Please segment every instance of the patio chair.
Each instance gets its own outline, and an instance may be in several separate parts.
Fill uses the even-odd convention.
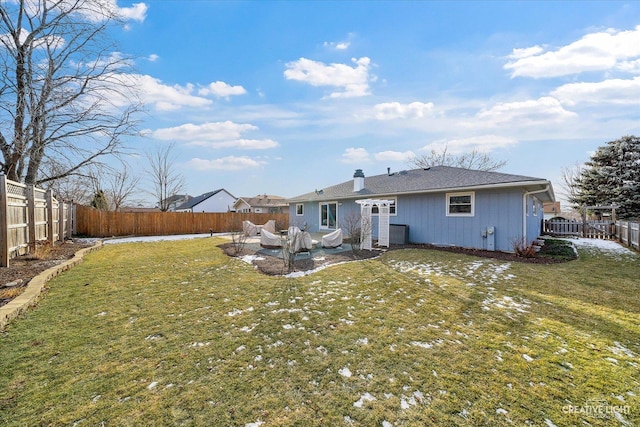
[[[260,231],[259,227],[250,221],[246,220],[244,220],[242,224],[243,226],[243,231],[245,235],[249,237],[256,236],[258,235]]]
[[[323,236],[321,240],[321,244],[323,248],[336,248],[342,246],[343,240],[343,233],[341,228],[338,229],[330,233]]]
[[[280,237],[274,234],[263,228],[261,232],[260,243],[261,247],[271,249],[278,248],[282,247],[282,242]]]
[[[266,230],[270,232],[270,233],[274,233],[276,232],[275,227],[276,223],[275,220],[270,220],[260,227],[261,230]]]
[[[311,236],[309,232],[302,231],[296,226],[290,226],[288,230],[288,239],[292,239],[294,244],[294,249],[293,247],[295,253],[302,252],[308,252],[312,249],[313,243]]]

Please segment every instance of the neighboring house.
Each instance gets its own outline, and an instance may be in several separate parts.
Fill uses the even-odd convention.
[[[187,202],[177,207],[175,212],[227,212],[231,211],[236,200],[236,198],[224,189],[218,189],[218,190],[206,193],[191,199]]]
[[[176,211],[176,208],[192,199],[192,196],[188,195],[175,195],[168,197],[166,200],[167,211]]]
[[[251,212],[256,213],[284,213],[288,212],[288,204],[287,199],[279,196],[269,195],[259,195],[255,197],[241,197],[237,199],[234,205],[234,210],[237,212],[243,212],[247,213]]]
[[[561,213],[561,208],[560,203],[559,201],[555,201],[553,202],[547,202],[543,203],[543,207],[544,217],[545,221],[555,217],[562,216]]]
[[[306,230],[312,232],[329,232],[339,227],[343,228],[349,218],[360,214],[360,207],[355,200],[371,199],[392,200],[389,224],[408,226],[408,241],[414,243],[422,243],[513,252],[513,242],[524,239],[529,243],[540,235],[543,216],[542,203],[555,200],[551,183],[547,179],[442,166],[365,177],[361,170],[357,170],[353,179],[339,184],[289,199],[291,225],[306,226]],[[377,236],[377,217],[374,209],[372,229],[373,237]]]

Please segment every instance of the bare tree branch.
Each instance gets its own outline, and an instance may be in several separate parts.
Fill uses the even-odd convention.
[[[183,190],[185,183],[184,176],[176,172],[174,163],[173,152],[176,143],[172,143],[164,147],[158,147],[155,152],[147,153],[146,156],[149,163],[147,172],[151,185],[151,189],[149,192],[155,199],[161,211],[168,211],[171,202],[170,198],[176,195]]]
[[[3,2],[0,11],[0,149],[2,156],[1,168],[9,179],[37,184],[41,184],[75,174],[83,174],[83,170],[101,163],[99,159],[122,154],[124,137],[136,134],[137,121],[133,118],[141,109],[136,89],[127,76],[132,64],[130,60],[119,53],[107,35],[108,28],[118,21],[108,2],[88,0],[31,0],[27,1]]]
[[[475,170],[490,171],[495,171],[500,169],[505,166],[507,162],[493,159],[488,153],[481,152],[476,147],[470,152],[457,155],[451,155],[448,151],[448,146],[445,146],[440,152],[433,149],[427,154],[417,156],[409,160],[409,164],[418,168],[427,168],[435,166],[449,166]]]

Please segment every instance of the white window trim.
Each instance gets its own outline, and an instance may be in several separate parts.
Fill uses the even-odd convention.
[[[397,198],[398,197],[389,197],[384,199],[388,200],[392,200],[394,201],[395,211],[394,213],[391,213],[391,208],[390,211],[389,216],[397,216],[398,207]],[[379,213],[376,213],[372,212],[371,216],[379,216]],[[373,211],[373,206],[372,209]]]
[[[459,192],[455,193],[446,193],[446,201],[445,206],[446,212],[446,216],[451,217],[471,217],[475,216],[475,192]],[[451,197],[455,197],[458,196],[471,196],[471,213],[450,213],[450,201]]]
[[[304,203],[299,203],[297,204],[296,205],[296,216],[304,216]],[[298,207],[299,207],[303,208],[300,210],[303,212],[299,213],[298,212]]]

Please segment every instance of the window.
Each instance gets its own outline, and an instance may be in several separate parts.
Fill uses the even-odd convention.
[[[304,214],[304,204],[300,203],[298,204],[296,204],[296,216],[303,216]]]
[[[384,200],[393,200],[393,201],[390,206],[389,213],[392,217],[396,215],[396,198],[389,198]],[[379,213],[379,208],[377,205],[373,205],[372,208],[372,215],[378,215]]]
[[[446,216],[474,216],[474,192],[469,192],[465,193],[446,193],[447,207]]]
[[[534,216],[538,216],[538,202],[537,198],[533,197],[532,200],[533,204],[532,206],[533,214]]]

